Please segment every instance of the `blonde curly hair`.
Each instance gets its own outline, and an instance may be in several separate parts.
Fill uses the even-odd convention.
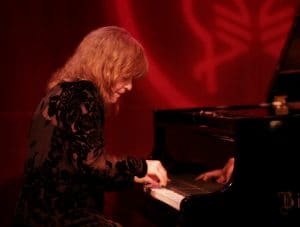
[[[98,87],[99,91],[105,102],[107,102],[112,94],[112,87],[119,78],[130,78],[134,79],[144,76],[148,71],[148,63],[143,48],[139,42],[131,36],[129,32],[122,28],[115,26],[107,26],[95,30],[86,35],[77,48],[74,54],[69,59],[64,66],[55,72],[50,79],[47,88],[48,90],[62,82],[68,82],[82,80],[88,80],[94,83]]]

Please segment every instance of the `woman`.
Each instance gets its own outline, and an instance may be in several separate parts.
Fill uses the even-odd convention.
[[[147,72],[147,61],[142,46],[124,29],[113,26],[100,28],[88,34],[82,41],[73,55],[61,69],[54,73],[48,84],[47,94],[43,97],[34,114],[31,126],[29,152],[25,168],[25,178],[15,215],[14,224],[30,226],[119,226],[119,224],[107,219],[102,215],[103,207],[103,195],[105,190],[118,190],[131,185],[135,182],[164,186],[167,182],[167,172],[160,162],[156,160],[142,160],[129,157],[118,157],[107,154],[104,149],[103,129],[104,125],[104,114],[108,105],[115,104],[123,93],[131,90],[133,80],[144,76]]]

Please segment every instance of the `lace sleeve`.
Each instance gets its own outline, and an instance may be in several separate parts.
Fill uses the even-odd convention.
[[[65,151],[69,160],[78,171],[79,173],[88,177],[95,177],[100,178],[107,187],[111,187],[116,184],[133,182],[133,176],[144,176],[146,173],[146,164],[144,160],[140,160],[129,157],[119,157],[106,154],[104,147],[103,131],[104,111],[103,104],[94,86],[76,86],[74,85],[70,87],[62,87],[60,106],[57,119],[60,126],[64,128],[67,133],[67,141]]]

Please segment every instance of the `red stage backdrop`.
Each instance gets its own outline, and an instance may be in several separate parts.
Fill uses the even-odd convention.
[[[150,62],[150,71],[147,77],[135,83],[133,92],[122,98],[119,115],[111,117],[107,123],[106,141],[109,152],[124,153],[145,157],[151,152],[153,140],[152,113],[153,109],[258,103],[265,100],[276,66],[296,9],[297,0],[145,0],[113,0],[109,1],[93,0],[64,1],[58,0],[40,0],[16,1],[2,4],[0,16],[1,26],[1,85],[0,95],[1,99],[0,120],[1,133],[0,166],[0,176],[1,198],[10,191],[9,185],[21,176],[26,152],[28,129],[32,112],[44,92],[46,84],[52,72],[63,65],[85,34],[100,26],[115,25],[125,27],[144,45]],[[14,205],[9,198],[5,197],[9,207]]]

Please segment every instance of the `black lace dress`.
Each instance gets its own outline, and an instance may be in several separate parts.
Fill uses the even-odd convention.
[[[118,226],[118,224],[102,216],[104,198],[103,191],[119,189],[133,185],[133,176],[143,177],[146,172],[146,165],[145,160],[139,160],[129,157],[120,157],[110,156],[105,153],[103,137],[104,109],[102,100],[94,84],[86,81],[65,82],[52,89],[41,101],[33,117],[30,133],[30,139],[29,152],[25,168],[25,178],[16,210],[14,225],[41,226]]]

